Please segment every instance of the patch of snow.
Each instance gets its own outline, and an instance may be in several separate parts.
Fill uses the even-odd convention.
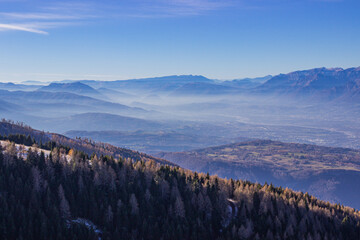
[[[51,151],[35,147],[31,147],[19,144],[15,144],[18,154],[18,157],[20,157],[24,159],[27,159],[27,154],[30,148],[33,152],[37,152],[38,154],[42,152],[44,152],[45,157],[47,157],[50,155]],[[5,149],[10,143],[9,141],[0,140],[0,144],[2,147],[4,151]],[[68,163],[69,162],[71,161],[71,156],[67,155],[62,155],[62,157],[65,157]]]
[[[90,220],[82,218],[78,218],[73,220],[68,220],[68,224],[79,224],[83,225],[90,230],[94,231],[98,236],[98,239],[101,240],[102,231],[92,222]]]
[[[228,199],[228,203],[226,210],[227,210],[225,214],[224,218],[222,222],[223,227],[227,227],[236,216],[237,216],[238,212],[237,202],[236,201],[232,199]]]

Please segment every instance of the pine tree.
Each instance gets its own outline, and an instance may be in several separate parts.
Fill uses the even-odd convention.
[[[185,216],[185,211],[184,204],[182,200],[180,195],[178,196],[177,196],[174,207],[174,212],[176,216],[180,218],[184,218]]]
[[[131,194],[129,202],[131,209],[131,214],[136,215],[138,214],[139,210],[138,202],[136,197],[135,194]]]
[[[67,219],[71,216],[69,204],[65,196],[64,191],[64,190],[61,184],[60,183],[58,190],[58,195],[60,202],[60,206],[59,204],[61,216],[66,219]]]

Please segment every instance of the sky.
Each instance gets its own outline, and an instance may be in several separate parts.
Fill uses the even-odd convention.
[[[160,76],[189,74],[200,75],[215,79],[233,79],[263,76],[319,67],[360,67],[360,0],[354,0],[116,0],[87,1],[23,0],[0,0],[0,82],[18,82],[30,80],[49,81],[72,79],[116,80]]]

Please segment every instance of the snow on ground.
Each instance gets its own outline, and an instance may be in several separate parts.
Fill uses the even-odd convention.
[[[70,220],[69,219],[68,224],[79,224],[83,225],[90,230],[93,230],[98,236],[98,240],[101,240],[102,231],[92,222],[90,220],[82,218],[76,218],[78,219]]]
[[[228,199],[229,206],[228,204],[227,206],[227,210],[225,218],[224,218],[222,223],[223,227],[227,227],[236,216],[237,216],[238,212],[237,202],[236,201],[232,199]]]
[[[18,154],[18,157],[25,159],[27,158],[27,154],[30,148],[33,152],[41,153],[39,152],[44,152],[44,154],[47,158],[50,155],[51,151],[43,149],[36,147],[31,147],[19,144],[15,144]],[[10,143],[9,141],[0,140],[0,144],[2,147],[4,151],[5,149]],[[66,156],[65,155],[66,159],[69,162],[71,160],[71,156],[67,155]]]
[[[36,152],[38,153],[43,152],[46,157],[50,156],[51,151],[43,149],[36,147],[31,147],[19,144],[15,144],[18,153],[18,157],[25,159],[27,158],[27,154],[30,148],[32,152]],[[96,225],[89,220],[81,218],[79,218],[72,220],[67,220],[68,224],[79,224],[83,225],[89,229],[89,230],[93,230],[98,236],[98,240],[101,240],[102,232]],[[0,140],[0,144],[3,149],[4,152],[6,148],[10,143],[9,141]],[[68,162],[71,160],[71,156],[67,155],[65,156]]]

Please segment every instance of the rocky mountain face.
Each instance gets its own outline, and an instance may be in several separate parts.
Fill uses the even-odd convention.
[[[356,68],[351,68],[347,69],[337,68],[319,68],[302,71],[298,71],[286,74],[282,74],[275,76],[256,89],[257,92],[264,93],[299,96],[314,97],[325,100],[330,99],[341,98],[349,100],[350,97],[359,97],[360,81],[360,67]]]

